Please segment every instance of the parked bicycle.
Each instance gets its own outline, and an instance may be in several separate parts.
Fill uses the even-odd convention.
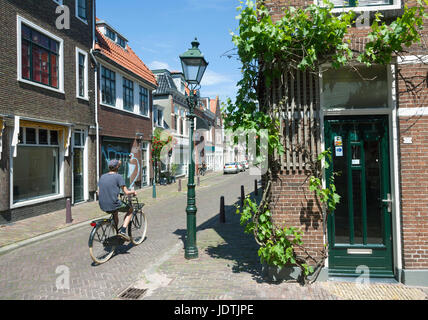
[[[199,174],[203,176],[204,176],[207,170],[207,167],[205,163],[199,166]]]
[[[90,223],[93,228],[88,241],[90,256],[95,263],[100,264],[107,262],[114,254],[116,247],[124,243],[124,240],[118,236],[118,227],[115,222],[114,217],[114,212],[107,212],[111,214],[110,218],[95,220]],[[128,227],[128,233],[131,243],[135,245],[139,245],[144,241],[147,230],[147,218],[142,209],[145,204],[139,202],[137,196],[131,197],[121,195],[121,201],[128,203],[133,207],[132,219]]]

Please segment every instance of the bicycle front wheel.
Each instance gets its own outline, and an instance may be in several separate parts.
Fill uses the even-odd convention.
[[[98,224],[92,231],[88,242],[90,255],[92,259],[95,263],[100,264],[104,263],[109,260],[112,256],[114,252],[117,245],[117,234],[116,229],[111,222],[105,221]]]
[[[139,210],[139,211],[133,214],[133,217],[131,222],[128,227],[128,233],[131,239],[131,241],[134,245],[138,245],[142,243],[144,241],[147,229],[147,219],[145,213],[141,210]]]

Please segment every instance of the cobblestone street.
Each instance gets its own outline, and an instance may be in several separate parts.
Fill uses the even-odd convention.
[[[269,283],[263,278],[262,270],[257,253],[258,248],[252,236],[244,234],[243,229],[239,224],[239,216],[230,213],[226,224],[219,223],[217,219],[213,219],[199,228],[198,235],[199,258],[191,261],[184,259],[184,250],[180,248],[177,253],[157,268],[155,273],[152,269],[148,278],[153,279],[154,284],[144,278],[133,286],[139,288],[155,288],[148,291],[144,299],[151,300],[177,299],[188,300],[340,300],[426,300],[428,296],[428,288],[419,288],[407,287],[401,284],[372,283],[359,285],[355,282],[338,282],[334,281],[320,282],[304,287],[296,283]]]
[[[146,290],[139,300],[275,300],[427,300],[428,288],[409,287],[398,283],[380,283],[372,281],[366,285],[359,285],[354,281],[337,281],[319,282],[303,288],[299,283],[269,283],[264,277],[257,252],[258,248],[252,236],[245,234],[239,223],[239,216],[235,214],[235,205],[239,204],[240,186],[244,185],[248,194],[254,190],[254,178],[246,173],[232,176],[212,175],[205,178],[197,189],[198,220],[197,227],[197,242],[199,257],[194,260],[185,260],[184,254],[186,192],[177,192],[174,185],[159,190],[157,199],[150,199],[150,190],[140,191],[139,198],[147,199],[148,229],[147,238],[140,246],[124,245],[116,255],[104,265],[94,266],[88,254],[87,240],[91,229],[88,222],[82,226],[76,225],[66,232],[62,232],[9,251],[0,256],[0,300],[18,299],[37,300],[43,299],[92,300],[121,300],[120,295],[131,288]],[[70,288],[57,290],[57,283],[64,269],[70,272]],[[226,223],[219,223],[219,198],[225,195],[226,209]],[[20,223],[2,228],[10,232]],[[6,233],[2,233],[5,244]],[[94,204],[86,204],[93,209]]]
[[[0,262],[0,299],[112,299],[131,284],[140,278],[140,274],[166,252],[181,242],[185,234],[186,216],[186,188],[178,193],[176,184],[164,188],[158,187],[158,199],[150,199],[151,190],[146,189],[138,195],[148,205],[144,208],[148,218],[148,230],[145,241],[140,246],[125,245],[120,247],[118,254],[105,264],[97,266],[93,264],[88,252],[88,239],[91,229],[89,222],[70,230],[16,249],[1,255]],[[197,221],[198,225],[218,215],[221,195],[225,196],[226,204],[236,202],[240,194],[240,186],[244,184],[247,191],[254,187],[254,179],[246,174],[224,176],[216,174],[202,179],[197,191]],[[56,283],[61,274],[61,267],[66,267],[70,276],[70,289],[58,290]],[[4,237],[20,228],[20,223],[6,227],[0,232]],[[73,209],[83,211],[87,206],[83,205]],[[94,211],[95,202],[87,205]],[[34,223],[44,224],[39,220],[33,219]],[[55,225],[50,225],[51,231],[56,230]],[[64,212],[60,212],[62,224]],[[2,240],[11,244],[11,240]]]

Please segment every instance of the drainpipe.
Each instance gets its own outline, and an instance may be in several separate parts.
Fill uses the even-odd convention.
[[[98,186],[100,170],[99,161],[100,157],[99,150],[100,146],[99,145],[99,132],[98,109],[98,68],[99,64],[93,53],[95,46],[95,31],[96,25],[95,4],[95,0],[93,0],[92,4],[93,12],[93,24],[92,37],[93,41],[91,51],[90,49],[90,54],[95,64],[95,87],[94,92],[95,90],[95,112],[96,134],[96,181]],[[95,199],[98,200],[97,194],[95,192]]]

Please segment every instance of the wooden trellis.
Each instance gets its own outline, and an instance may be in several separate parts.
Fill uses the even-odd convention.
[[[281,77],[273,81],[270,92],[271,104],[275,110],[279,110],[278,114],[281,118],[281,124],[282,140],[285,150],[285,152],[281,158],[281,164],[284,169],[290,172],[297,171],[303,171],[309,168],[309,163],[314,162],[321,149],[320,143],[319,82],[317,77],[313,73],[294,70],[282,73]]]

